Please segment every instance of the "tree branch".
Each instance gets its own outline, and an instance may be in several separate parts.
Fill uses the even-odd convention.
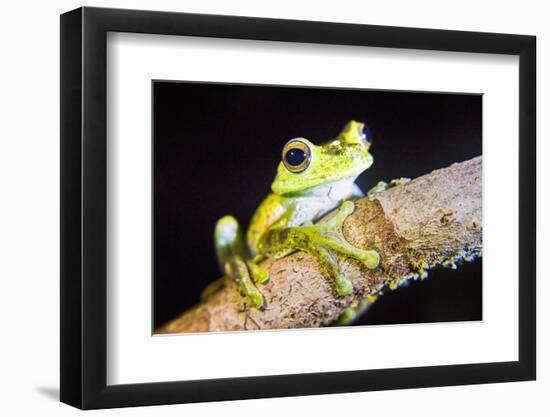
[[[298,252],[278,260],[269,259],[261,265],[271,273],[269,283],[258,286],[268,303],[265,311],[248,308],[236,285],[231,283],[217,293],[159,329],[155,333],[169,333],[318,327],[336,320],[347,306],[356,304],[367,295],[374,294],[384,287],[395,288],[408,279],[425,276],[428,269],[441,265],[453,267],[462,259],[471,260],[482,253],[482,157],[477,157],[468,161],[457,163],[418,178],[408,183],[357,201],[355,212],[344,222],[343,235],[353,246],[378,250],[381,256],[381,266],[374,270],[369,270],[355,260],[338,256],[339,267],[354,284],[354,294],[341,298],[334,296],[321,268],[310,255]]]

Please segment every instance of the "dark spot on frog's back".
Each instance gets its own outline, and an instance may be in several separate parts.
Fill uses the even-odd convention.
[[[286,229],[281,230],[276,233],[278,245],[279,244],[281,245],[284,244],[287,239],[288,236],[290,231],[287,227]]]
[[[287,238],[289,233],[289,229],[283,229],[281,230],[270,230],[266,232],[265,239],[269,244],[272,248],[279,246],[284,244]]]
[[[339,146],[326,146],[325,151],[326,154],[333,155],[340,155],[344,152],[342,152],[342,148]]]

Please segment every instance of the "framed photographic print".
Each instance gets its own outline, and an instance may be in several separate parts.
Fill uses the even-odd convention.
[[[84,409],[530,380],[535,378],[535,38],[531,36],[145,11],[83,8],[61,15],[61,401]]]

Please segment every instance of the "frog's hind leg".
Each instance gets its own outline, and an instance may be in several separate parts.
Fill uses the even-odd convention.
[[[248,299],[251,305],[256,308],[261,308],[264,304],[264,299],[262,295],[255,285],[253,281],[260,283],[266,281],[267,273],[257,265],[249,259],[242,231],[236,219],[232,216],[225,216],[218,220],[215,229],[214,236],[217,259],[221,272],[238,284],[240,290]],[[215,291],[224,284],[223,279],[214,282],[207,287],[203,294],[207,296]]]

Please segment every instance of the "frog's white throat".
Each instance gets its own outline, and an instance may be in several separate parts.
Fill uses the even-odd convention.
[[[356,176],[349,177],[336,181],[316,186],[305,190],[300,194],[304,196],[327,197],[335,201],[340,201],[350,197],[356,193],[357,185],[355,184]]]

